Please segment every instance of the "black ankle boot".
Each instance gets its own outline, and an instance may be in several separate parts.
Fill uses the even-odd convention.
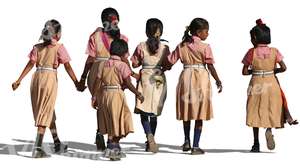
[[[189,140],[185,140],[184,144],[182,146],[182,151],[186,152],[187,151],[191,150],[190,140],[189,142]]]
[[[54,145],[54,152],[60,154],[58,153],[63,153],[67,152],[68,147],[69,146],[60,142],[55,142]]]
[[[95,143],[98,151],[104,151],[106,148],[104,140],[104,136],[98,132],[96,134],[96,138]]]
[[[254,145],[253,145],[251,150],[249,151],[255,153],[261,152],[260,151],[260,147],[259,143],[254,143]]]

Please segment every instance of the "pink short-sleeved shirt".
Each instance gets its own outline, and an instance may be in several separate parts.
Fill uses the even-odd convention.
[[[109,60],[105,62],[104,66],[106,67],[110,67],[115,66],[118,71],[119,77],[124,80],[131,76],[131,72],[132,73],[130,68],[126,63],[122,62],[120,57],[118,56],[112,55]]]
[[[96,57],[97,56],[96,53],[97,52],[96,49],[96,42],[94,37],[96,32],[100,32],[99,35],[100,35],[100,39],[102,39],[103,34],[104,36],[104,31],[103,33],[102,28],[98,28],[90,35],[86,51],[86,54],[92,57]],[[120,38],[126,41],[127,42],[128,42],[128,38],[124,35],[121,34]]]
[[[193,40],[193,42],[189,44],[188,43],[188,47],[192,50],[196,52],[197,51],[203,51],[202,54],[204,57],[204,63],[209,64],[214,64],[215,62],[211,47],[210,46],[209,44],[205,45],[200,45],[200,43],[203,43],[201,39],[200,38],[196,36],[192,36]],[[178,45],[177,48],[168,56],[168,60],[171,64],[175,64],[178,60],[179,59],[181,58],[180,53],[180,48]]]
[[[242,61],[243,64],[248,66],[252,65],[253,58],[253,54],[254,50],[255,49],[256,54],[258,58],[263,59],[268,58],[270,56],[271,52],[271,48],[266,45],[260,44],[255,48],[250,48],[244,57]],[[275,48],[276,60],[277,63],[281,62],[283,60],[283,56],[282,55],[279,51],[279,50]]]
[[[55,61],[54,66],[59,66],[59,64],[64,64],[71,61],[71,59],[65,47],[61,44],[59,48],[58,47],[57,55],[57,59]],[[36,62],[37,60],[38,54],[38,50],[36,46],[35,45],[31,51],[28,56],[31,61]],[[50,47],[54,47],[54,45],[49,45],[47,46],[46,47],[52,48]]]

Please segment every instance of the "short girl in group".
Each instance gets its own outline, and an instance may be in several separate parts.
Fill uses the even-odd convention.
[[[102,135],[108,134],[108,141],[107,148],[104,153],[104,157],[110,158],[112,160],[119,160],[123,157],[125,157],[125,154],[121,152],[121,148],[119,143],[120,139],[126,137],[128,134],[133,132],[133,124],[132,120],[131,113],[127,104],[125,95],[123,90],[127,88],[134,93],[141,103],[145,100],[141,93],[137,91],[131,82],[131,76],[132,72],[127,63],[128,51],[128,46],[125,40],[120,39],[116,39],[111,43],[110,53],[111,57],[106,62],[100,62],[97,76],[93,88],[93,92],[92,104],[94,108],[101,108],[100,119],[100,126],[99,130]]]
[[[31,99],[34,119],[35,121],[35,126],[38,127],[36,139],[32,155],[33,158],[40,158],[49,156],[42,148],[42,144],[45,131],[47,126],[49,128],[53,137],[54,143],[54,150],[56,153],[63,152],[67,151],[67,145],[62,144],[58,138],[55,120],[55,112],[54,108],[57,94],[57,89],[58,85],[57,80],[57,69],[60,64],[64,64],[65,69],[74,83],[77,88],[78,82],[75,75],[69,62],[70,58],[68,53],[63,44],[58,43],[61,37],[61,26],[59,22],[55,20],[50,20],[46,22],[46,23],[42,32],[41,39],[44,43],[36,44],[33,48],[29,55],[29,61],[20,76],[18,80],[12,84],[13,90],[16,90],[19,86],[22,80],[35,65],[36,67],[36,71],[32,78],[30,91],[31,93]]]
[[[242,71],[243,75],[252,75],[248,90],[247,111],[246,123],[249,127],[253,127],[254,140],[254,144],[252,147],[251,152],[260,152],[259,137],[259,128],[267,128],[265,134],[268,149],[273,150],[275,147],[275,143],[271,128],[283,128],[285,120],[291,125],[298,124],[297,120],[293,120],[288,110],[285,95],[280,87],[279,82],[275,74],[286,71],[286,67],[281,54],[278,49],[268,46],[271,42],[270,28],[260,19],[256,21],[257,25],[252,28],[250,32],[251,37],[251,41],[255,48],[250,48],[242,62],[244,66]],[[281,68],[276,68],[278,63]]]

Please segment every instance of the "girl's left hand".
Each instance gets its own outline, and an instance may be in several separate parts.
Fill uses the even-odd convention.
[[[98,105],[95,97],[93,97],[92,100],[91,104],[94,109],[98,110]]]
[[[19,87],[20,83],[20,82],[17,81],[13,83],[12,86],[13,91],[14,91]]]
[[[222,83],[221,81],[217,81],[216,84],[219,91],[217,92],[220,93],[221,93],[223,88]]]

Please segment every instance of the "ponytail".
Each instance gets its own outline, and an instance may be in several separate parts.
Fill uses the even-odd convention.
[[[183,38],[182,39],[181,45],[182,45],[187,42],[190,43],[194,42],[193,41],[192,35],[190,33],[190,26],[187,26],[185,31],[184,34]]]

